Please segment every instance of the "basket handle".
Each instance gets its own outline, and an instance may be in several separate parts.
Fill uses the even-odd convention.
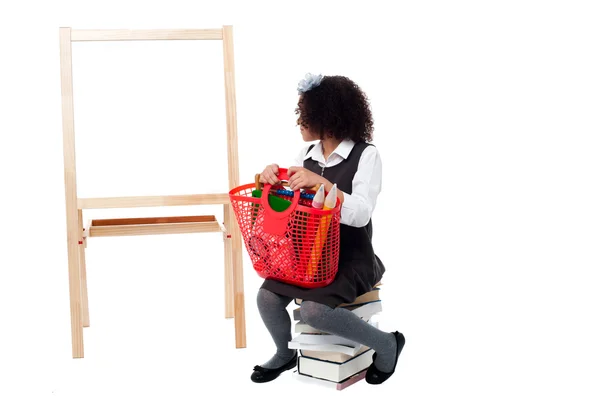
[[[286,231],[288,223],[289,215],[294,212],[298,204],[300,197],[300,190],[295,190],[291,204],[285,211],[279,212],[272,209],[268,201],[271,184],[265,184],[263,194],[260,199],[264,209],[264,214],[263,231],[267,233],[278,235],[284,235]],[[279,181],[288,180],[287,169],[279,168]]]
[[[289,177],[287,173],[287,169],[281,168],[279,168],[279,173],[278,177],[280,181],[283,186],[289,187]],[[255,174],[255,187],[258,191],[259,190],[263,188],[264,184],[260,182],[260,174]],[[316,185],[309,190],[313,191],[318,191],[320,185]]]

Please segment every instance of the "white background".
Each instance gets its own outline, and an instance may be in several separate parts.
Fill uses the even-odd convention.
[[[384,184],[374,216],[375,249],[387,266],[380,328],[405,332],[407,343],[394,376],[378,388],[362,382],[340,393],[346,397],[463,398],[599,398],[600,354],[598,312],[600,135],[600,13],[594,1],[426,1],[393,3],[322,1],[285,2],[179,1],[68,1],[3,3],[0,15],[1,168],[0,315],[0,398],[56,398],[205,397],[209,388],[239,396],[302,398],[329,392],[295,381],[289,372],[270,384],[254,384],[248,379],[254,365],[266,361],[275,350],[256,310],[255,295],[261,281],[245,257],[247,349],[235,349],[233,321],[224,319],[221,235],[217,234],[92,239],[87,248],[88,283],[91,326],[85,330],[85,359],[71,359],[71,350],[63,174],[58,28],[211,28],[234,24],[241,183],[251,182],[254,174],[273,161],[286,166],[304,144],[295,125],[296,85],[306,72],[347,75],[370,95],[375,121],[375,142],[383,158]],[[222,56],[220,42],[130,42],[73,44],[78,186],[79,197],[224,192],[227,186]],[[215,213],[221,219],[220,207],[87,211],[84,218]]]

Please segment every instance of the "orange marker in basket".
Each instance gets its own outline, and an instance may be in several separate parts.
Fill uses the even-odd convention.
[[[312,276],[318,265],[321,257],[322,249],[325,243],[327,236],[327,234],[331,220],[331,215],[325,215],[321,217],[320,224],[318,228],[314,246],[313,246],[306,272],[308,277],[312,277]],[[323,210],[330,210],[336,207],[335,206],[337,201],[337,186],[335,183],[325,199]]]

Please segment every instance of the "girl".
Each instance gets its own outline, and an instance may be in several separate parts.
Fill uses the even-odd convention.
[[[343,76],[316,76],[309,74],[297,86],[300,97],[296,111],[303,141],[320,141],[303,150],[296,159],[296,164],[288,169],[290,189],[295,190],[323,184],[328,192],[336,182],[338,189],[338,196],[342,204],[340,234],[340,258],[337,276],[331,284],[323,288],[307,289],[268,279],[264,281],[257,295],[257,303],[260,315],[275,343],[277,350],[274,356],[264,364],[255,367],[250,379],[255,382],[265,382],[276,379],[282,372],[296,367],[297,352],[287,347],[291,338],[291,320],[286,308],[294,298],[302,298],[300,313],[302,320],[313,328],[352,340],[375,350],[373,361],[366,374],[366,382],[379,385],[392,375],[405,341],[403,334],[398,332],[388,333],[379,330],[346,309],[337,307],[343,303],[351,303],[359,296],[370,291],[380,281],[385,270],[384,266],[373,250],[371,217],[381,186],[382,165],[377,149],[367,142],[372,141],[373,121],[367,97],[353,81]],[[260,178],[262,183],[278,184],[278,165],[273,164],[266,167]]]

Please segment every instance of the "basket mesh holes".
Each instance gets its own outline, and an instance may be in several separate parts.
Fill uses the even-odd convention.
[[[278,279],[289,283],[307,287],[315,287],[325,285],[332,281],[337,271],[339,255],[339,213],[327,216],[330,220],[330,227],[317,238],[317,234],[321,221],[324,216],[316,215],[304,210],[295,210],[290,216],[286,233],[280,237],[267,234],[262,230],[265,216],[262,204],[256,203],[257,199],[251,197],[252,189],[245,189],[234,195],[246,196],[247,200],[232,200],[232,206],[241,231],[244,242],[255,269],[261,277]],[[319,251],[313,251],[316,239],[323,243],[319,258],[313,258],[311,266],[312,274],[307,274],[307,267],[311,261],[311,253]],[[298,203],[310,207],[311,200],[301,199]]]

